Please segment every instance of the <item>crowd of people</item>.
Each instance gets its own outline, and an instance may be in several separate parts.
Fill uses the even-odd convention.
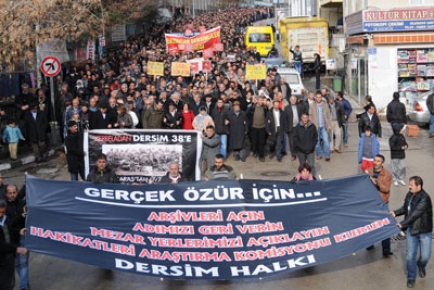
[[[203,180],[238,177],[233,168],[223,162],[231,152],[236,161],[245,162],[251,156],[264,163],[266,157],[282,162],[285,155],[299,162],[299,172],[294,179],[305,181],[316,180],[315,160],[331,161],[331,153],[341,153],[348,145],[348,121],[352,111],[351,104],[340,91],[334,97],[327,88],[310,92],[305,100],[292,95],[291,88],[275,67],[267,70],[266,78],[256,83],[245,79],[246,64],[257,64],[262,60],[254,47],[244,47],[243,36],[246,27],[273,14],[271,8],[256,7],[252,8],[233,8],[229,10],[203,14],[193,19],[184,17],[159,25],[152,26],[148,33],[132,37],[118,49],[106,52],[98,63],[89,60],[83,68],[71,67],[65,75],[56,77],[54,107],[48,97],[48,87],[43,85],[33,95],[26,84],[22,84],[22,92],[15,98],[16,114],[9,117],[8,127],[2,137],[9,145],[11,159],[16,159],[17,144],[22,140],[32,146],[38,162],[46,160],[50,141],[51,128],[60,125],[60,133],[67,149],[68,168],[72,180],[81,179],[96,182],[119,182],[118,176],[107,165],[110,161],[104,153],[98,156],[95,167],[88,176],[84,176],[82,131],[93,129],[133,128],[158,129],[198,130],[203,143],[201,175]],[[359,116],[359,162],[381,194],[385,203],[389,201],[390,185],[405,185],[405,151],[408,147],[403,132],[406,122],[402,115],[402,106],[392,102],[389,120],[395,133],[389,140],[393,170],[389,176],[382,166],[385,159],[379,152],[379,141],[382,137],[381,123],[375,112],[375,106],[372,102],[367,104],[365,112]],[[213,53],[210,74],[200,72],[190,77],[171,75],[171,63],[202,57],[201,52],[167,53],[164,33],[174,32],[197,31],[202,26],[208,29],[220,26],[223,51]],[[397,216],[405,214],[406,218],[399,226],[406,229],[414,250],[421,235],[432,231],[432,212],[429,198],[422,189],[423,181],[418,177],[411,177],[410,190],[405,206],[392,213]],[[11,262],[15,257],[14,252],[24,256],[26,250],[20,246],[19,231],[23,224],[15,223],[19,227],[12,229],[12,219],[25,217],[25,207],[5,215],[6,202],[0,201],[0,218],[1,274],[2,284],[13,269]],[[168,160],[167,175],[162,178],[161,183],[176,183],[184,181],[179,163]],[[164,76],[156,77],[148,74],[149,61],[164,62]],[[415,250],[407,255],[409,273],[409,287],[415,283]],[[422,278],[429,255],[424,255],[417,265]],[[383,256],[391,255],[390,240],[383,243]],[[431,213],[431,224],[420,225],[419,219],[428,219]],[[422,197],[419,205],[413,197],[420,193]],[[293,53],[298,56],[299,47],[295,46]],[[8,202],[13,199],[6,194]],[[302,62],[301,55],[296,60]],[[29,286],[19,286],[25,290]]]

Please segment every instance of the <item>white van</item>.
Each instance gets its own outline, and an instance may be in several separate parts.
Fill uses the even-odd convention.
[[[279,73],[281,77],[285,79],[285,80],[289,85],[292,91],[292,95],[294,95],[298,98],[302,100],[304,99],[307,94],[307,91],[304,86],[302,82],[302,79],[300,75],[295,69],[291,68],[283,67],[279,67],[277,72]]]

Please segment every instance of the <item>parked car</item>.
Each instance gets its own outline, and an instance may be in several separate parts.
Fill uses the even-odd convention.
[[[291,65],[288,60],[280,58],[266,58],[262,59],[262,61],[266,66],[268,70],[268,68],[279,67],[289,67],[287,68],[291,67]]]
[[[427,107],[426,103],[427,97],[434,92],[431,91],[420,94],[419,96],[408,96],[407,99],[408,104],[407,108],[408,112],[407,111],[408,115],[409,120],[410,120],[417,123],[421,125],[425,125],[430,123],[430,113]]]
[[[304,86],[300,75],[295,69],[291,68],[283,67],[279,67],[278,72],[282,78],[286,79],[285,80],[289,85],[292,91],[292,95],[294,95],[298,98],[300,99],[304,99],[307,93],[307,91]]]

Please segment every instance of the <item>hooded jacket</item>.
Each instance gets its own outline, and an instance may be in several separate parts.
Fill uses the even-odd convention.
[[[401,132],[402,128],[403,128],[403,124],[401,124],[397,123],[392,125],[393,133],[394,133],[389,139],[389,143],[391,155],[391,159],[404,159],[405,157],[405,149],[402,149],[403,146],[407,146],[408,149],[408,145],[404,136]]]

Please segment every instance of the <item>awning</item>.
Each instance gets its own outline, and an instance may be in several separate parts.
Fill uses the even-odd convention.
[[[375,44],[386,44],[419,43],[434,43],[434,32],[403,32],[401,33],[377,33],[373,34]]]
[[[346,43],[349,44],[359,44],[363,45],[365,40],[364,36],[351,36],[346,38]]]

